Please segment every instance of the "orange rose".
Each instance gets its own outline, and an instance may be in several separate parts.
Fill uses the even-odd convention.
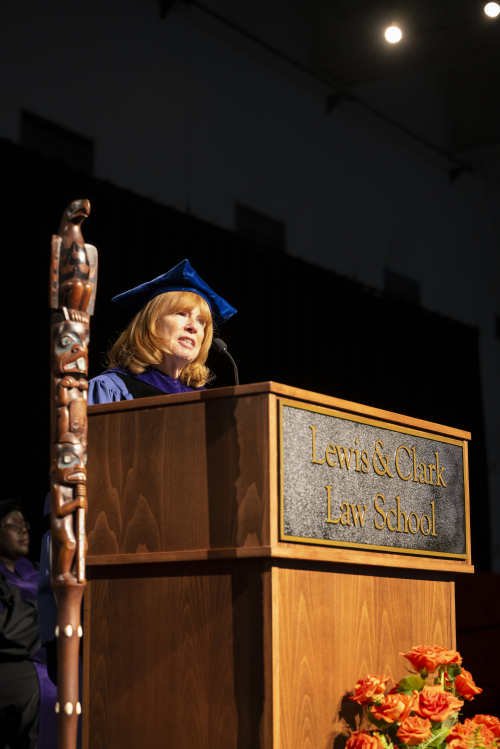
[[[462,664],[462,658],[458,652],[449,650],[443,646],[436,645],[434,646],[422,646],[413,647],[407,654],[400,653],[400,655],[408,659],[416,671],[421,672],[425,668],[429,674],[436,670],[439,666],[454,663]]]
[[[475,685],[474,681],[470,673],[462,668],[460,675],[457,676],[455,680],[455,686],[460,696],[469,701],[474,699],[474,695],[480,694],[483,690]]]
[[[391,677],[372,675],[368,675],[366,679],[360,679],[355,686],[355,694],[349,698],[361,705],[366,704],[370,704],[374,701],[378,700],[384,693],[388,681]]]
[[[486,725],[475,722],[474,720],[466,719],[464,724],[457,724],[451,729],[446,741],[448,744],[449,749],[467,749],[474,741],[488,747],[492,742],[494,738],[493,732]]]
[[[448,749],[469,749],[467,742],[465,738],[455,738],[448,742]]]
[[[417,716],[413,716],[406,719],[399,728],[396,735],[400,738],[403,743],[409,745],[416,745],[424,741],[430,737],[432,725],[430,720],[421,718]]]
[[[472,718],[472,722],[475,723],[486,726],[488,729],[492,731],[495,738],[500,738],[500,721],[497,717],[489,715],[478,714]]]
[[[370,710],[373,716],[378,720],[383,720],[388,723],[401,722],[405,721],[409,716],[414,704],[418,701],[418,693],[416,691],[411,695],[399,693],[387,695],[381,702],[375,704]]]
[[[379,733],[375,732],[372,734],[365,731],[354,731],[347,742],[346,749],[383,749],[383,745]]]
[[[452,714],[461,708],[464,703],[454,697],[451,693],[447,692],[439,685],[435,686],[427,686],[419,693],[417,702],[413,709],[417,714],[424,718],[428,718],[434,722],[441,722],[445,720]]]

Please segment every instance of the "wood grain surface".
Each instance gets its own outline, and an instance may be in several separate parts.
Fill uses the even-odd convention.
[[[87,566],[145,564],[162,562],[193,561],[238,558],[270,557],[341,563],[355,566],[361,564],[370,567],[390,567],[398,569],[424,569],[449,573],[474,573],[474,566],[462,561],[382,553],[367,552],[355,549],[348,549],[297,544],[279,543],[275,546],[241,547],[218,549],[184,550],[149,553],[103,555],[90,557],[87,562]]]
[[[93,658],[93,642],[91,639],[91,602],[92,588],[91,584],[88,580],[83,601],[83,641],[82,664],[82,747],[87,749],[89,745],[89,714],[90,692],[90,676],[92,663],[91,660],[91,652]]]
[[[326,548],[318,546],[288,543],[279,543],[272,547],[272,556],[291,559],[301,559],[315,561],[328,561],[351,565],[364,565],[368,567],[374,567],[393,568],[397,570],[426,570],[446,573],[450,575],[454,573],[474,573],[474,566],[469,564],[467,560],[452,560],[421,556],[365,551],[358,549],[350,549],[330,547]]]
[[[137,746],[170,746],[183,749],[344,749],[347,726],[360,727],[363,712],[345,698],[358,680],[370,673],[385,673],[396,680],[405,674],[405,660],[398,655],[417,644],[441,644],[454,647],[454,589],[450,576],[424,571],[372,570],[359,566],[272,559],[236,559],[219,561],[95,567],[89,569],[90,595],[86,601],[84,670],[84,706],[84,749],[131,749]]]
[[[346,741],[346,726],[357,731],[363,718],[362,711],[346,699],[359,678],[364,678],[369,674],[387,674],[398,680],[406,674],[405,661],[399,654],[418,644],[441,644],[451,648],[454,643],[454,623],[452,607],[453,588],[449,578],[429,574],[405,572],[406,578],[397,577],[395,571],[379,571],[375,576],[360,568],[355,575],[351,570],[333,571],[331,567],[301,569],[296,563],[290,562],[281,567],[273,567],[272,579],[274,607],[273,613],[274,673],[274,749],[343,749]]]
[[[89,558],[102,555],[154,553],[166,551],[269,545],[268,460],[268,438],[267,397],[256,398],[228,398],[218,401],[183,403],[171,406],[103,414],[91,420],[89,427],[89,495],[96,499],[90,503],[87,519]]]
[[[265,688],[265,672],[271,674],[271,651],[264,647],[264,578],[271,573],[261,560],[246,560],[242,562],[212,563],[208,566],[197,563],[135,566],[123,578],[123,568],[114,568],[115,574],[99,576],[98,570],[91,571],[90,660],[87,743],[84,749],[135,749],[143,746],[182,749],[236,749],[271,748],[272,703],[270,686]],[[268,664],[263,663],[267,651]]]
[[[466,437],[464,433],[271,383],[90,407],[89,467],[88,560],[89,593],[85,602],[83,749],[134,749],[138,746],[213,749],[344,749],[347,725],[358,728],[363,715],[345,696],[366,673],[385,673],[399,679],[405,672],[399,653],[419,644],[455,645],[453,571],[473,571],[467,562],[278,542],[278,447],[276,401],[278,394],[345,409],[443,434]]]
[[[179,403],[186,403],[203,402],[231,397],[245,397],[261,394],[270,393],[324,406],[328,406],[353,413],[360,414],[444,435],[470,440],[472,435],[468,432],[454,427],[442,425],[412,417],[352,402],[273,382],[258,383],[222,388],[213,388],[209,390],[175,395],[156,396],[137,400],[89,406],[88,417],[101,414],[123,412],[175,405]]]
[[[470,561],[452,560],[308,545],[283,543],[278,541],[278,470],[277,397],[273,392],[236,397],[228,395],[232,388],[224,388],[225,396],[205,400],[187,400],[174,396],[140,399],[141,407],[96,412],[90,422],[88,489],[94,499],[90,504],[87,520],[89,546],[87,564],[129,564],[133,555],[137,563],[211,558],[244,555],[276,556],[350,563],[462,572],[473,572]],[[143,408],[145,400],[155,402],[155,408]]]

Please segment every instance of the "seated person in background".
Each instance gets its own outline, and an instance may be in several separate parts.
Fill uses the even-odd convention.
[[[19,499],[0,500],[0,749],[56,749],[56,725],[55,712],[56,690],[48,678],[45,662],[45,651],[40,645],[36,596],[38,573],[33,564],[25,558],[29,550],[29,525],[22,515]]]

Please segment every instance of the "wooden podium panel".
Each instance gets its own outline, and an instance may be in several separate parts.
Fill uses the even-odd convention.
[[[232,397],[200,401],[197,392],[198,400],[168,402],[154,408],[123,409],[123,405],[166,400],[162,397],[114,404],[114,411],[107,406],[90,407],[89,469],[90,483],[99,498],[88,512],[89,560],[95,556],[129,555],[270,545],[269,528],[269,453],[268,396],[262,395],[255,398]],[[103,409],[97,418],[94,412]]]
[[[275,743],[271,745],[285,749],[304,749],[308,747],[333,747],[336,736],[346,728],[338,716],[342,699],[353,688],[358,679],[370,673],[390,675],[397,681],[407,674],[404,660],[398,653],[408,651],[415,643],[431,643],[454,647],[454,586],[447,578],[435,573],[398,576],[398,571],[379,570],[373,575],[373,570],[326,565],[302,567],[295,562],[273,571],[273,580],[279,605],[275,625],[275,640],[278,644],[274,655],[275,671],[274,695],[279,702],[275,707]]]
[[[265,718],[265,653],[270,660],[271,648],[264,646],[264,615],[269,628],[270,616],[264,613],[264,585],[269,583],[269,561],[243,560],[239,563],[222,561],[137,565],[124,574],[124,568],[113,568],[112,579],[92,579],[89,623],[91,631],[90,659],[99,665],[91,666],[89,705],[90,746],[115,747],[220,747],[259,746],[259,733]],[[272,725],[269,700],[267,724]],[[266,680],[271,683],[270,661]]]
[[[339,715],[343,697],[367,673],[387,673],[397,680],[406,673],[400,654],[418,643],[455,647],[454,572],[472,572],[470,560],[455,560],[280,542],[279,537],[279,482],[277,397],[356,411],[464,440],[471,435],[305,392],[270,383],[90,407],[89,440],[88,587],[85,597],[83,727],[84,749],[130,749],[141,746],[199,749],[341,749],[344,724]]]

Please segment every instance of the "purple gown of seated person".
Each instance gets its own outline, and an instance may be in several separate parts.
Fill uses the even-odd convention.
[[[57,697],[57,691],[47,675],[46,656],[45,648],[40,646],[37,605],[37,589],[38,573],[31,562],[25,558],[20,558],[15,563],[13,572],[0,561],[0,673],[1,713],[5,709],[5,720],[10,720],[12,711],[22,711],[17,717],[25,723],[24,728],[29,731],[28,746],[38,746],[38,749],[57,749],[55,704]],[[2,734],[3,716],[0,716],[0,743],[3,749]],[[21,709],[22,700],[26,695],[26,705]],[[34,685],[38,680],[38,690]],[[12,701],[9,709],[8,700]],[[34,690],[30,697],[30,689]]]
[[[205,390],[205,387],[193,388],[185,385],[178,379],[173,378],[154,368],[149,369],[140,374],[135,374],[124,367],[115,367],[106,371],[89,381],[88,400],[88,405],[113,402],[124,400],[131,400],[135,398],[166,394],[174,394]]]

